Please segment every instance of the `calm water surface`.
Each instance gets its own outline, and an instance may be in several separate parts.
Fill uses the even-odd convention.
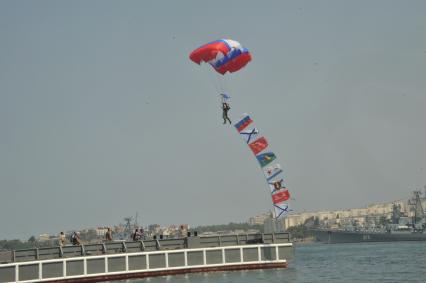
[[[295,259],[290,262],[289,268],[283,269],[206,273],[159,277],[121,281],[112,281],[116,283],[121,282],[134,283],[192,283],[196,282],[205,283],[225,283],[236,282],[247,283],[270,282],[325,282],[329,283],[362,282],[426,282],[426,242],[395,242],[391,243],[336,244],[329,245],[325,244],[316,244],[295,246]]]

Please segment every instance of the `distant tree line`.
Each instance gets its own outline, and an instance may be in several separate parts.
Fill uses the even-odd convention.
[[[299,225],[290,227],[285,231],[290,233],[292,238],[295,239],[303,239],[308,238],[313,236],[312,232],[309,229],[306,225],[302,224]]]
[[[42,247],[50,246],[52,244],[49,242],[41,242],[37,241],[35,237],[31,236],[27,241],[22,241],[18,239],[8,240],[0,240],[0,250],[11,250],[28,249]]]
[[[29,241],[23,242],[21,240],[15,239],[13,240],[0,240],[0,250],[11,250],[26,249],[33,248],[33,243],[27,242]]]

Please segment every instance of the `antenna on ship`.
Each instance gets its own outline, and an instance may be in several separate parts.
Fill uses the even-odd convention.
[[[424,188],[423,199],[426,199],[426,185],[424,185],[423,188]]]
[[[422,221],[425,216],[424,211],[421,200],[421,191],[417,190],[416,190],[414,191],[413,192],[413,197],[408,201],[408,205],[411,206],[410,210],[413,214],[412,219],[412,224],[414,228],[415,228],[417,221]]]
[[[129,238],[132,233],[131,221],[133,220],[133,217],[125,217],[124,220],[125,221],[124,236],[125,238]]]

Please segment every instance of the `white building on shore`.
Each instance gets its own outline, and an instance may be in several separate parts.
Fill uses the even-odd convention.
[[[342,224],[355,221],[357,224],[362,226],[367,224],[365,219],[371,218],[375,218],[385,217],[390,220],[394,203],[401,206],[401,212],[407,214],[409,213],[409,209],[407,200],[399,200],[393,202],[370,205],[364,208],[355,208],[344,210],[326,211],[306,212],[288,215],[287,217],[283,218],[283,227],[286,229],[293,226],[304,224],[308,221],[315,221],[325,223],[332,228],[338,228]]]

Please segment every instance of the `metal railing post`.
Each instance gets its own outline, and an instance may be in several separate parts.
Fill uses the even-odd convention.
[[[39,280],[42,280],[43,279],[43,275],[42,272],[43,274],[42,269],[42,262],[39,262],[38,267],[38,272]]]
[[[87,275],[87,260],[85,257],[83,260],[83,275]]]
[[[261,255],[261,246],[258,246],[258,261],[261,261],[262,260]]]
[[[66,277],[67,275],[67,267],[66,264],[67,266],[67,261],[65,260],[63,260],[63,277]]]
[[[104,258],[104,265],[105,273],[108,273],[108,259],[109,259],[106,255]]]

